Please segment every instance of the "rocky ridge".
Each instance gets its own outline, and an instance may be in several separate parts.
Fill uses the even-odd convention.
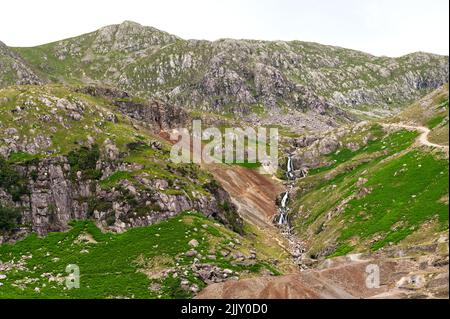
[[[127,21],[121,24],[109,26],[88,34],[32,48],[17,48],[13,49],[46,79],[57,82],[78,83],[102,83],[117,87],[143,97],[154,97],[184,107],[227,114],[251,115],[257,112],[262,118],[269,113],[277,118],[277,124],[288,123],[291,109],[303,113],[311,111],[327,119],[315,121],[329,127],[337,117],[343,121],[358,117],[376,117],[391,114],[407,103],[447,82],[448,76],[448,57],[418,52],[398,58],[377,57],[361,52],[317,44],[297,41],[285,42],[222,39],[214,42],[182,39],[150,27]]]

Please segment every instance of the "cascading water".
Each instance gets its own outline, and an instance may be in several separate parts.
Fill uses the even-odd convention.
[[[279,210],[280,211],[280,215],[278,221],[278,225],[288,224],[287,223],[287,210],[288,212],[287,204],[289,197],[289,191],[287,191],[283,196]],[[293,167],[292,158],[289,154],[287,162],[286,176],[288,180],[294,180],[295,176],[293,172],[294,171]]]
[[[288,211],[287,204],[289,197],[289,191],[287,191],[283,196],[282,200],[281,201],[281,205],[279,209],[280,213],[280,215],[278,221],[278,225],[288,224],[287,223],[287,213]],[[286,176],[289,181],[293,181],[295,179],[293,163],[291,155],[289,155],[287,161]]]
[[[292,180],[294,178],[293,169],[292,157],[290,156],[288,156],[288,160],[287,165],[286,175],[288,179],[288,180]]]
[[[289,194],[290,193],[286,192],[283,197],[281,202],[281,206],[282,208],[286,208],[286,206]]]
[[[289,196],[289,192],[286,192],[283,197],[281,201],[280,213],[280,217],[278,223],[280,225],[282,225],[286,223],[287,221],[286,217],[287,209],[287,203]]]
[[[308,173],[306,169],[299,169],[299,174],[295,174],[291,155],[289,155],[287,160],[286,173],[288,190],[284,193],[280,202],[279,207],[279,212],[278,219],[274,220],[279,228],[282,235],[286,238],[289,245],[289,250],[295,262],[299,267],[302,270],[307,268],[302,262],[303,255],[304,251],[304,244],[300,241],[299,241],[292,228],[289,221],[288,217],[289,207],[288,209],[289,194],[295,183],[296,176],[302,178],[306,177],[307,173]]]

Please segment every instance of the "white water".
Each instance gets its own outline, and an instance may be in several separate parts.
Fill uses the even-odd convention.
[[[278,224],[281,225],[284,223],[284,215],[283,212],[280,216],[280,218]]]
[[[280,216],[278,221],[278,225],[288,224],[287,223],[287,218],[286,218],[288,207],[287,209],[287,204],[289,197],[289,193],[287,190],[283,196],[282,201],[281,199]],[[291,156],[288,156],[287,166],[286,175],[287,179],[290,180],[294,179],[293,169],[293,165]]]
[[[286,208],[286,206],[288,198],[289,193],[287,192],[286,192],[283,197],[281,202],[281,206],[282,208]]]
[[[286,218],[285,216],[287,212],[287,203],[289,196],[289,192],[286,192],[283,197],[281,201],[280,214],[280,216],[278,224],[281,225],[285,223],[286,223]]]
[[[303,243],[299,241],[295,234],[294,235],[293,229],[290,224],[287,215],[289,211],[288,205],[289,197],[289,189],[292,189],[295,183],[296,175],[294,173],[294,169],[291,156],[288,156],[286,171],[286,176],[288,180],[288,190],[284,194],[281,200],[279,210],[278,221],[277,223],[279,227],[281,234],[288,240],[289,244],[289,250],[295,262],[300,268],[302,270],[308,268],[302,264],[303,253],[304,253]],[[306,177],[308,173],[307,169],[300,169],[300,178]]]
[[[287,209],[287,204],[289,197],[289,191],[288,191],[284,193],[284,194],[280,204],[280,208],[279,209],[280,213],[278,221],[278,225],[286,225],[288,224],[287,217],[288,207]],[[287,163],[286,175],[287,179],[291,181],[295,179],[293,164],[291,156],[288,156]]]
[[[292,160],[291,156],[288,157],[287,168],[287,172],[286,174],[288,179],[292,179],[294,176],[292,172],[293,172],[293,167]]]

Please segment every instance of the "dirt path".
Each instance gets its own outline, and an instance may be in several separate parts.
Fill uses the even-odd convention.
[[[421,132],[421,133],[417,139],[417,142],[421,145],[437,148],[448,152],[449,150],[449,146],[441,145],[433,143],[428,140],[428,136],[431,131],[427,127],[421,126],[414,126],[401,123],[390,124],[384,123],[385,124],[381,124],[385,127],[389,127],[404,128],[409,130],[413,130]]]

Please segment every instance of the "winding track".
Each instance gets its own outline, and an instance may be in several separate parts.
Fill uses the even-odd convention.
[[[422,126],[417,126],[409,125],[401,123],[383,123],[382,125],[385,127],[391,127],[402,128],[410,130],[413,130],[421,132],[419,136],[416,141],[421,145],[440,149],[446,151],[448,154],[449,148],[449,146],[442,145],[433,143],[429,141],[428,136],[431,131],[429,128]]]

